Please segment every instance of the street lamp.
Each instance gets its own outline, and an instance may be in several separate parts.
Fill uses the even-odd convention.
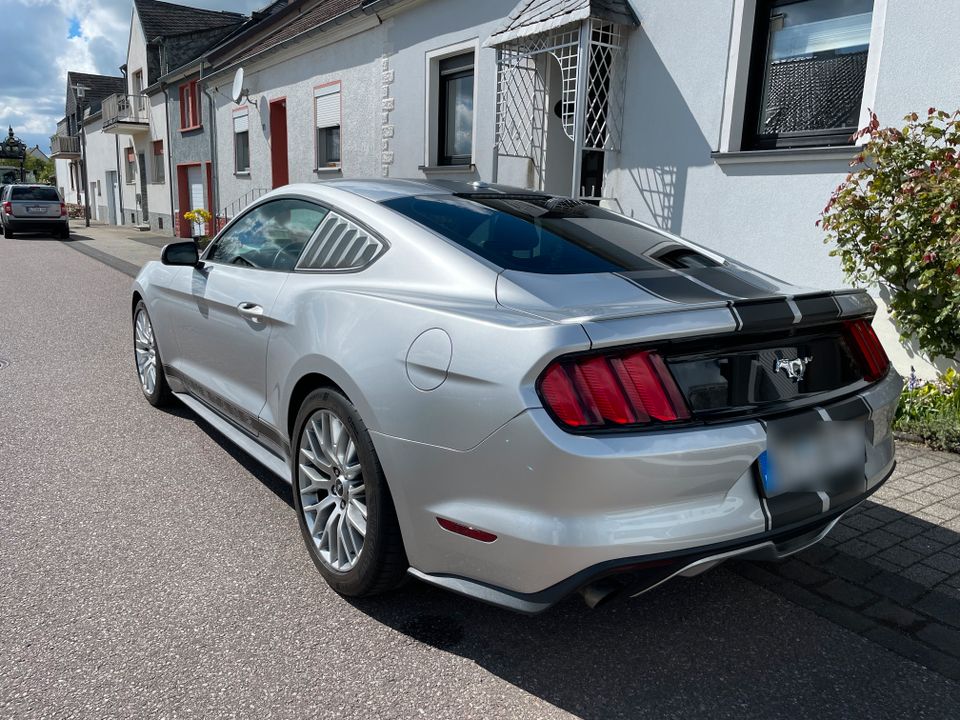
[[[87,175],[86,156],[85,134],[83,118],[83,100],[85,96],[86,87],[79,85],[73,87],[77,100],[77,110],[80,136],[81,140],[81,179],[84,202],[84,211],[85,227],[90,227],[90,213],[89,191]]]

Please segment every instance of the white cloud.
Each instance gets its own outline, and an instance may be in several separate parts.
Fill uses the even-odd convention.
[[[0,15],[4,18],[3,37],[0,47],[0,66],[3,70],[3,81],[0,85],[0,126],[12,125],[19,136],[30,145],[39,144],[42,150],[48,150],[49,138],[56,130],[56,122],[63,116],[67,71],[91,72],[108,75],[119,75],[119,67],[124,63],[133,4],[131,0],[0,0]],[[217,10],[228,10],[247,13],[267,4],[269,0],[181,0],[180,4]]]

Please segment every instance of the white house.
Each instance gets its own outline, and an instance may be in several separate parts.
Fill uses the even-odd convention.
[[[907,112],[960,106],[952,67],[927,40],[929,27],[948,38],[960,33],[960,4],[947,0],[908,3],[892,0],[492,0],[300,0],[262,22],[256,30],[210,52],[203,85],[216,99],[216,171],[220,206],[232,211],[277,184],[341,175],[472,179],[539,188],[598,202],[700,242],[792,282],[830,287],[844,284],[843,275],[814,221],[857,152],[850,137],[872,107],[885,123],[898,123]],[[881,308],[877,328],[901,371],[914,364],[929,375],[930,368],[896,341],[896,332]],[[240,104],[230,98],[235,72],[243,67],[246,93]]]

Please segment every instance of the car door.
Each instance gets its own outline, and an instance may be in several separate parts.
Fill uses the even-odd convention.
[[[169,320],[175,328],[179,353],[174,371],[192,394],[252,435],[260,435],[258,415],[265,402],[267,344],[276,319],[272,313],[276,299],[303,248],[327,212],[325,208],[301,199],[283,198],[262,203],[248,211],[225,230],[205,254],[201,265],[180,277],[176,301],[171,303]]]

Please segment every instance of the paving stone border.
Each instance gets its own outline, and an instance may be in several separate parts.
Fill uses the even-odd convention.
[[[918,445],[900,443],[897,448],[898,468],[888,482],[867,501],[846,515],[823,542],[780,563],[730,562],[729,567],[745,577],[861,635],[954,680],[960,681],[960,455],[933,451]]]

